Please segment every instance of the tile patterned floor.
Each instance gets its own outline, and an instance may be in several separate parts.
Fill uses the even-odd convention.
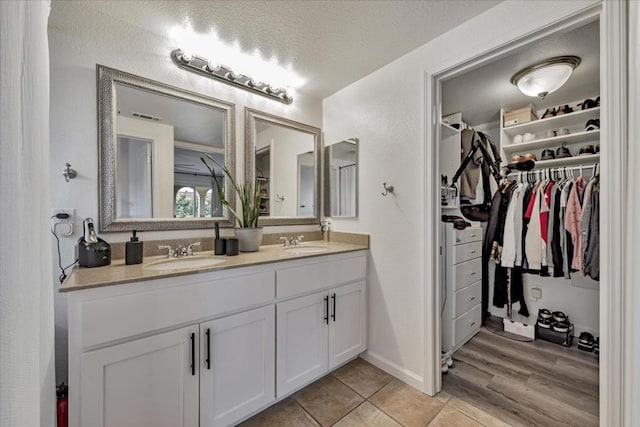
[[[308,426],[367,427],[445,427],[507,426],[503,422],[473,406],[444,392],[433,398],[418,391],[363,360],[358,358],[241,424],[244,427],[304,427]]]

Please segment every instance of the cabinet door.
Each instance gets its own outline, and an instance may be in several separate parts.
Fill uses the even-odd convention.
[[[328,368],[327,352],[328,338],[328,295],[325,291],[307,296],[294,299],[277,304],[277,396],[281,397],[327,372]]]
[[[366,321],[366,285],[364,281],[332,289],[330,293],[330,309],[331,315],[329,327],[329,368],[331,369],[347,361],[351,358],[358,355],[366,349],[367,336]]]
[[[238,420],[275,400],[275,323],[274,304],[200,324],[201,331],[200,398],[201,427],[233,425]]]
[[[81,382],[81,426],[86,427],[173,427],[177,426],[198,427],[198,331],[196,325],[85,353],[82,354]]]

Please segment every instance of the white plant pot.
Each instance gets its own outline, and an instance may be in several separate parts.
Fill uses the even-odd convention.
[[[253,252],[258,251],[262,240],[263,232],[263,228],[235,228],[235,235],[238,240],[240,252]]]

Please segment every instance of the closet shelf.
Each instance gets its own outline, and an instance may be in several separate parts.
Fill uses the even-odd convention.
[[[511,137],[528,132],[533,133],[541,132],[550,129],[577,127],[583,127],[589,119],[599,118],[600,114],[600,106],[588,109],[575,111],[570,113],[516,125],[502,128],[503,132]]]
[[[460,130],[442,122],[441,123],[442,133],[442,137],[460,134],[461,132]]]
[[[535,161],[535,169],[540,169],[558,167],[581,164],[586,165],[590,165],[599,162],[600,158],[600,153],[590,155],[583,155],[565,158],[547,160]]]
[[[561,146],[563,142],[570,144],[599,140],[600,134],[600,130],[580,132],[548,138],[540,139],[528,142],[509,144],[502,147],[505,153],[508,154],[519,152],[523,154],[534,149],[547,148],[557,148]]]

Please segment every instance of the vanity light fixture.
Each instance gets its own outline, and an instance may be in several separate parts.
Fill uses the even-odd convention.
[[[287,104],[291,104],[293,100],[292,96],[288,94],[286,89],[273,87],[266,83],[255,80],[249,76],[238,73],[226,66],[214,62],[202,57],[184,51],[179,48],[171,52],[171,59],[179,68],[227,83],[278,101]]]
[[[581,62],[581,58],[576,56],[558,56],[536,63],[521,70],[512,76],[511,83],[518,87],[521,92],[527,96],[544,98],[549,94],[554,92],[564,85],[570,77],[573,71]]]

